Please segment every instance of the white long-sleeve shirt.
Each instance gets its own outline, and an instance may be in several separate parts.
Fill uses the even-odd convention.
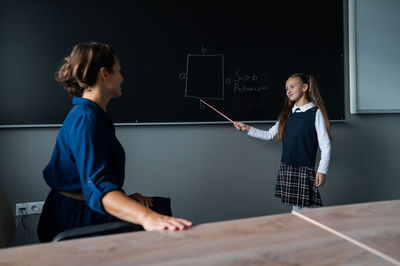
[[[326,175],[328,171],[330,158],[331,148],[329,136],[326,128],[324,119],[322,114],[319,108],[316,113],[315,124],[317,135],[319,147],[321,152],[321,156],[318,168],[318,171]],[[251,127],[248,133],[249,136],[264,140],[272,140],[278,133],[278,129],[279,121],[267,131]],[[298,106],[295,104],[292,109],[292,113],[296,112],[305,112],[316,105],[312,102],[309,103],[302,106]]]

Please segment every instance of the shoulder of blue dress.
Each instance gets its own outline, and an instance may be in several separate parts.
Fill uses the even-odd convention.
[[[72,99],[72,102],[74,105],[79,104],[82,102],[82,97],[78,97],[74,96]]]

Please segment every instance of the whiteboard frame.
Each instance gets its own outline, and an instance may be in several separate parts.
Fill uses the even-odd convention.
[[[348,0],[348,19],[349,41],[349,85],[350,107],[350,114],[372,114],[395,113],[400,113],[400,109],[383,109],[379,108],[369,109],[360,109],[358,105],[359,104],[357,96],[357,42],[356,33],[357,35],[356,6],[356,0]]]

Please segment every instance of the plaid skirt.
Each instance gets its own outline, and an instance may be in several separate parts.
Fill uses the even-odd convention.
[[[318,188],[315,185],[315,171],[313,167],[299,166],[294,166],[286,165],[281,162],[276,184],[275,191],[275,197],[280,198],[283,203],[290,205],[296,205],[301,207],[318,206],[322,206],[322,202]]]

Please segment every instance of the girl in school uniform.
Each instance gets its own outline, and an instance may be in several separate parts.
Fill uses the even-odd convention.
[[[249,136],[265,140],[271,140],[276,136],[279,140],[283,142],[283,148],[279,170],[275,190],[275,196],[281,199],[283,203],[293,206],[293,210],[297,210],[310,207],[323,205],[318,188],[324,184],[329,165],[331,147],[330,142],[332,138],[327,112],[320,94],[314,76],[300,73],[296,73],[289,77],[286,83],[286,97],[283,108],[275,125],[267,131],[261,130],[239,122],[235,122],[234,125],[237,130],[247,131]],[[314,169],[318,145],[321,152],[321,157],[316,174]]]

